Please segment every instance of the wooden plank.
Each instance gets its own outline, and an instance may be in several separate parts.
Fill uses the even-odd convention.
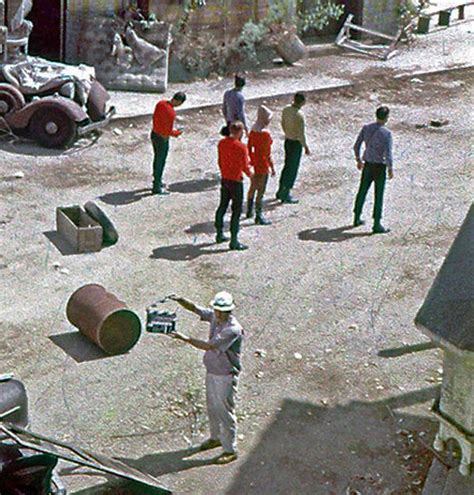
[[[469,0],[471,1],[454,2],[453,4],[449,4],[446,6],[433,8],[429,7],[425,10],[421,10],[421,15],[432,16],[439,14],[440,12],[447,11],[455,10],[457,8],[464,7],[472,5],[474,5],[474,0]]]
[[[385,39],[392,41],[397,38],[388,35],[371,30],[362,27],[354,24],[350,24],[347,28],[358,31]]]

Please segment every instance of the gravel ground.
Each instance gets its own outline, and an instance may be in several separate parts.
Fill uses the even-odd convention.
[[[465,111],[472,102],[472,70],[423,78],[421,82],[366,77],[365,84],[310,101],[305,109],[313,155],[304,158],[295,193],[302,203],[283,207],[272,200],[277,181],[270,181],[266,208],[274,225],[261,228],[243,220],[241,240],[251,246],[247,252],[235,253],[213,243],[212,217],[218,200],[216,153],[220,115],[216,109],[186,115],[186,135],[173,143],[165,178],[173,193],[168,197],[148,196],[151,153],[148,124],[122,124],[120,136],[108,129],[97,142],[84,139],[65,152],[51,152],[27,143],[1,143],[0,182],[0,372],[13,371],[28,387],[32,428],[101,453],[127,459],[153,474],[178,494],[337,494],[341,493],[388,494],[419,493],[432,455],[429,449],[437,426],[428,412],[440,384],[441,351],[413,352],[427,342],[412,322],[471,203],[473,187],[472,160],[469,148],[473,127]],[[76,288],[91,281],[101,283],[143,316],[146,305],[173,291],[205,304],[221,288],[233,291],[247,336],[239,406],[240,460],[224,468],[210,465],[212,454],[187,457],[189,444],[205,438],[206,418],[203,409],[203,370],[200,352],[163,337],[146,334],[129,354],[105,358],[80,341],[65,317],[65,303]],[[393,108],[389,125],[395,135],[395,179],[387,185],[385,222],[393,231],[387,236],[370,236],[370,226],[351,230],[351,209],[359,178],[350,149],[361,124],[371,120],[375,106],[382,102]],[[55,206],[81,204],[96,197],[116,224],[121,237],[117,245],[92,255],[62,255],[44,234],[54,230]],[[121,493],[98,478],[79,474],[63,476],[73,493]],[[194,335],[206,335],[207,327],[181,310],[179,328]],[[273,124],[275,162],[280,171],[283,157],[278,117]],[[416,126],[434,119],[449,119],[449,124],[439,128]],[[268,100],[277,117],[287,99]],[[25,173],[24,179],[13,178],[17,170]],[[252,119],[257,109],[249,104]],[[84,489],[99,484],[97,491]]]

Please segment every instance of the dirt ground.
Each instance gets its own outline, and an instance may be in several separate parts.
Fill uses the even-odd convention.
[[[473,125],[466,110],[472,103],[472,70],[411,80],[368,79],[364,85],[311,100],[305,108],[312,156],[304,157],[295,192],[300,204],[281,206],[273,199],[277,181],[270,180],[265,208],[274,225],[260,228],[243,219],[240,239],[251,247],[247,252],[231,252],[214,244],[213,215],[218,199],[216,152],[221,117],[216,110],[186,115],[184,136],[173,142],[165,179],[172,193],[169,197],[149,196],[151,155],[148,122],[123,124],[119,131],[110,128],[98,140],[84,139],[63,153],[41,149],[31,144],[0,142],[0,373],[12,371],[26,383],[30,399],[31,429],[124,460],[156,476],[176,494],[210,495],[277,494],[419,494],[433,453],[430,448],[437,424],[428,413],[442,378],[442,356],[414,326],[413,320],[472,201],[473,171],[470,147]],[[206,437],[201,353],[168,338],[144,333],[138,345],[128,354],[107,358],[78,336],[65,317],[65,304],[74,290],[90,282],[99,282],[143,316],[146,305],[173,291],[205,305],[217,290],[230,289],[237,302],[236,314],[247,332],[239,405],[239,461],[221,468],[211,463],[217,452],[195,455],[190,446]],[[376,105],[387,104],[392,110],[389,126],[394,133],[395,177],[386,190],[384,223],[393,230],[386,236],[370,235],[370,224],[353,230],[351,211],[359,177],[352,155],[352,144],[361,125],[372,120]],[[120,233],[119,243],[96,254],[71,255],[54,235],[56,206],[82,204],[94,197],[113,219]],[[128,493],[105,479],[63,467],[63,478],[73,494]],[[286,99],[267,101],[273,111],[274,159],[280,171],[283,158],[279,115]],[[204,337],[208,328],[191,315],[179,311],[179,330]],[[450,121],[440,128],[429,126],[431,120]],[[371,197],[364,216],[370,221]],[[248,106],[252,121],[257,108]],[[20,170],[25,178],[13,177]]]

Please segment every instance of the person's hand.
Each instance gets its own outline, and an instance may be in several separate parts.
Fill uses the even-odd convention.
[[[388,177],[389,179],[393,179],[394,177],[393,169],[389,168],[388,171]]]
[[[305,154],[307,155],[311,155],[311,152],[308,146],[306,145],[304,148]]]
[[[358,170],[362,170],[364,165],[362,161],[357,159],[356,164]]]

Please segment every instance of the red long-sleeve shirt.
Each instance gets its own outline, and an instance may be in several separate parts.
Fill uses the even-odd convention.
[[[236,139],[232,137],[225,137],[218,143],[218,162],[221,173],[222,179],[236,181],[241,181],[243,178],[243,172],[249,177],[253,176],[250,168],[250,164],[247,146]]]
[[[267,130],[259,132],[252,130],[249,135],[248,142],[248,146],[251,164],[254,168],[256,174],[268,174],[270,168],[272,163],[271,154],[272,138],[269,132]]]
[[[173,106],[169,101],[165,100],[160,100],[157,104],[154,111],[153,118],[153,132],[163,137],[176,137],[180,135],[181,131],[173,129],[174,122],[176,117],[176,112]]]

